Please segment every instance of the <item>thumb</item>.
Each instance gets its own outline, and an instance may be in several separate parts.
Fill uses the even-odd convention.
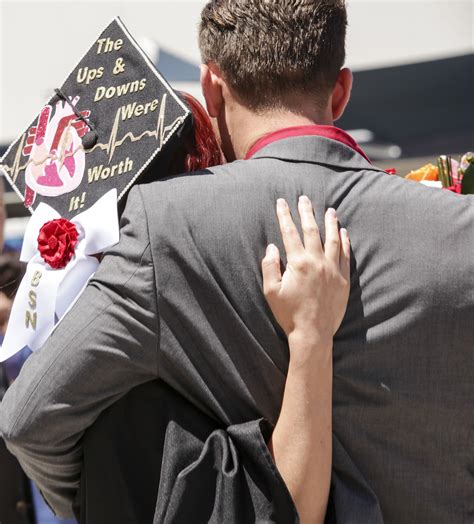
[[[267,247],[266,255],[262,262],[263,283],[264,293],[267,298],[280,290],[282,278],[280,263],[280,254],[278,249],[275,245],[271,244]]]
[[[35,145],[41,145],[43,142],[46,134],[51,112],[51,106],[48,105],[43,108],[41,112],[38,120],[36,133],[35,138]]]

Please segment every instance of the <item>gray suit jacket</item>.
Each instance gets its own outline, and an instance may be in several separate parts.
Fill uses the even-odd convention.
[[[8,392],[1,406],[0,428],[8,444],[60,514],[69,514],[81,468],[81,436],[103,411],[135,386],[159,377],[225,427],[263,418],[274,424],[279,413],[288,361],[287,345],[263,298],[260,265],[267,243],[281,244],[275,214],[276,198],[286,197],[296,217],[297,196],[305,194],[312,198],[321,227],[325,208],[336,207],[341,223],[349,229],[354,253],[350,305],[334,345],[334,500],[338,522],[471,523],[474,518],[474,411],[474,198],[431,189],[383,173],[346,146],[322,137],[289,138],[267,146],[248,161],[240,161],[196,174],[159,181],[132,189],[122,220],[121,242],[107,253],[92,283],[40,352],[28,361],[16,383]]]

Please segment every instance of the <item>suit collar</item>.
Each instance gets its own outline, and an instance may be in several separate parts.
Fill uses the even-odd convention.
[[[323,125],[313,124],[311,125],[294,126],[280,129],[264,136],[255,142],[246,155],[245,159],[249,159],[266,146],[274,142],[287,138],[303,136],[320,136],[338,141],[353,149],[370,162],[370,160],[354,139],[345,131],[333,125]]]
[[[374,166],[354,149],[344,144],[337,140],[321,136],[298,136],[286,138],[272,142],[255,153],[251,159],[270,158],[275,158],[295,162],[305,162],[332,166],[349,170],[363,170],[380,171],[380,169]]]

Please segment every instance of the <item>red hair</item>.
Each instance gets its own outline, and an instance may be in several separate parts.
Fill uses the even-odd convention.
[[[212,127],[211,121],[204,107],[193,97],[187,93],[181,92],[180,94],[191,110],[193,118],[193,129],[173,157],[170,167],[171,174],[176,173],[176,174],[196,171],[219,165],[223,163],[223,156],[216,137]]]

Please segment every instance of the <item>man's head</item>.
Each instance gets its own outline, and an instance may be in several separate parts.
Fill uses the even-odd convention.
[[[200,47],[204,66],[202,77],[203,89],[211,116],[218,118],[218,113],[222,111],[215,88],[220,83],[224,103],[228,111],[229,101],[258,115],[285,111],[303,113],[312,108],[320,113],[327,112],[340,79],[345,57],[345,42],[347,15],[344,0],[211,0],[204,8],[201,16],[200,37]],[[338,99],[338,106],[331,116],[333,121],[339,117],[347,100],[342,105]],[[348,71],[343,73],[344,91],[350,91]]]

